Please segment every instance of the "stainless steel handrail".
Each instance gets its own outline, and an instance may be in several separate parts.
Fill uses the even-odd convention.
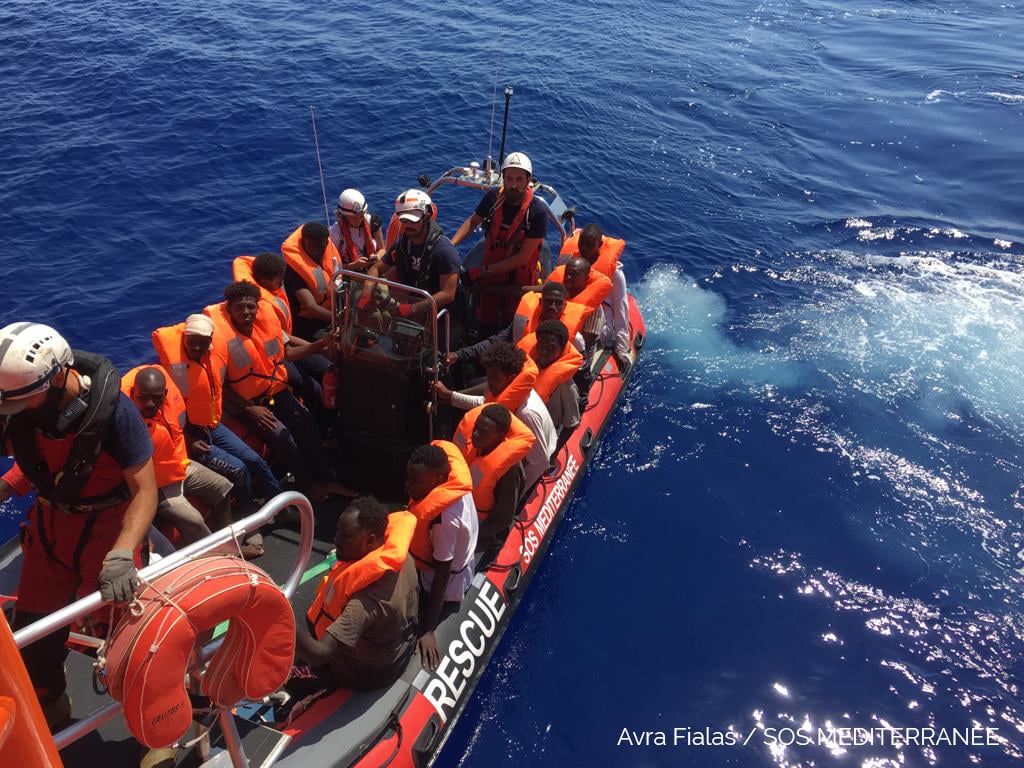
[[[419,297],[430,302],[430,315],[432,335],[433,367],[432,365],[433,381],[436,384],[440,376],[438,338],[438,320],[446,310],[438,311],[437,303],[432,294],[427,291],[381,277],[358,272],[341,269],[333,275],[332,282],[336,290],[344,290],[345,282],[338,284],[338,278],[348,278],[357,282],[366,282],[380,284],[398,290],[400,294],[406,294]],[[428,414],[428,426],[430,439],[433,440],[433,420],[436,409],[436,394],[431,386],[433,407]],[[448,320],[446,337],[450,339],[450,318]],[[347,322],[342,332],[348,332]],[[352,313],[348,312],[350,318]]]
[[[300,536],[298,557],[290,575],[282,588],[283,593],[290,599],[295,592],[308,565],[312,549],[315,522],[313,509],[307,497],[292,490],[277,495],[255,513],[214,533],[164,558],[139,572],[139,578],[151,581],[185,563],[226,546],[237,538],[260,528],[274,519],[279,512],[289,506],[298,507],[300,514]],[[103,604],[99,592],[95,592],[14,633],[15,642],[20,649],[41,638],[90,614]],[[54,735],[54,743],[61,749],[100,727],[120,713],[123,706],[118,702],[111,702]],[[204,660],[209,658],[213,649],[209,648],[199,656]]]

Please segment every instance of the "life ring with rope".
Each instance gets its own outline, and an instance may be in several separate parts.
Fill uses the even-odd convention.
[[[130,610],[125,612],[99,656],[110,695],[122,704],[128,729],[139,742],[153,749],[172,745],[185,734],[193,719],[185,680],[198,637],[224,621],[230,621],[225,638],[202,675],[201,690],[217,706],[230,706],[244,699],[260,699],[280,687],[286,681],[294,659],[295,627],[291,604],[274,581],[262,570],[237,557],[220,555],[200,558],[187,563],[143,585]]]

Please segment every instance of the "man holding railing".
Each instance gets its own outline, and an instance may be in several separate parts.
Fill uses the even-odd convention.
[[[105,602],[125,603],[132,598],[137,581],[135,556],[154,516],[157,500],[150,435],[138,410],[119,388],[119,375],[107,358],[73,349],[55,330],[43,324],[16,322],[0,330],[0,416],[9,417],[3,442],[18,464],[0,483],[0,501],[34,487],[39,494],[21,531],[24,556],[13,628],[24,627],[98,588]],[[69,629],[65,627],[24,648],[21,652],[51,728],[56,730],[70,717],[71,707],[63,668]]]

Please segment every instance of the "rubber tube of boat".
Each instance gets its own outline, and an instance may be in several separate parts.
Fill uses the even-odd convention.
[[[325,408],[333,411],[337,408],[338,371],[336,366],[332,365],[323,375],[321,384],[322,390],[322,401]]]
[[[505,147],[508,121],[510,100],[513,94],[513,87],[506,85],[504,91],[505,102],[503,122],[501,141],[500,145],[498,166],[500,170],[505,158]]]

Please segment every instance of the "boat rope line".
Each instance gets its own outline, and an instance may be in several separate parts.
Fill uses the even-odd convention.
[[[496,93],[499,75],[500,59],[500,44],[496,56],[496,68],[493,92],[492,97],[492,113],[490,123],[487,154],[485,158],[490,159],[491,157],[494,121],[496,112]],[[489,167],[485,170],[489,173],[491,169]]]
[[[330,216],[328,207],[324,177],[321,160],[321,156],[319,147],[317,125],[314,106],[310,104],[310,111],[315,147],[316,156],[320,182],[322,192],[326,223],[328,227],[331,225]]]

